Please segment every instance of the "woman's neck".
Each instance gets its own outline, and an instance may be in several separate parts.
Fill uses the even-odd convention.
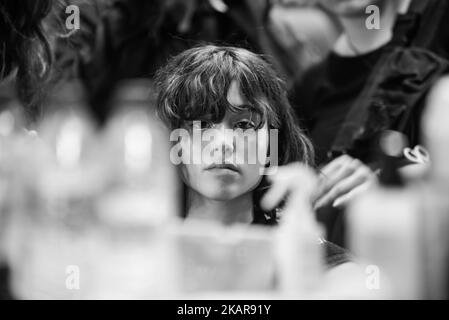
[[[366,24],[370,14],[363,13],[357,16],[341,16],[340,20],[343,26],[343,33],[337,41],[334,47],[334,52],[343,56],[355,56],[371,52],[381,47],[386,44],[391,40],[394,26],[398,12],[404,10],[404,0],[402,1],[387,1],[381,2],[382,5],[379,9],[379,29],[368,29]]]
[[[252,193],[250,192],[234,199],[225,201],[208,199],[194,191],[189,190],[188,199],[188,217],[206,220],[212,220],[222,222],[223,224],[244,223],[251,223],[253,219],[253,204]]]

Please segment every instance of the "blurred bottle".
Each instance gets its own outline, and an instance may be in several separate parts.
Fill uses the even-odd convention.
[[[14,238],[9,257],[12,269],[12,285],[14,294],[19,298],[28,299],[63,299],[82,298],[89,285],[89,250],[90,230],[95,224],[95,217],[92,209],[103,180],[101,163],[98,162],[98,147],[95,141],[95,130],[85,109],[83,88],[76,82],[62,84],[54,90],[45,115],[37,130],[38,137],[24,147],[18,162],[20,169],[20,187],[15,197],[15,214],[13,230]]]
[[[449,179],[449,168],[448,164],[449,158],[449,128],[447,121],[449,114],[449,76],[438,81],[429,95],[422,125],[423,131],[423,139],[431,157],[431,164],[428,179],[422,186],[422,196],[424,200],[422,205],[423,217],[425,264],[426,288],[425,297],[429,299],[449,299]]]
[[[7,265],[7,257],[8,245],[10,241],[9,233],[11,216],[13,212],[13,200],[12,196],[15,188],[18,168],[15,162],[18,148],[21,144],[21,140],[26,136],[25,121],[22,107],[17,97],[14,83],[5,81],[0,83],[0,299],[11,297],[9,285],[9,269]]]
[[[170,247],[165,236],[164,226],[174,217],[179,216],[177,175],[169,160],[169,136],[162,125],[155,120],[145,92],[149,90],[145,80],[126,84],[119,89],[115,101],[116,113],[100,136],[86,110],[83,87],[77,82],[65,83],[55,89],[43,119],[38,128],[37,137],[23,144],[15,164],[19,182],[13,197],[14,216],[8,250],[8,257],[12,270],[12,291],[16,297],[26,299],[154,298],[163,295],[169,289],[170,265]]]
[[[17,136],[20,132],[20,124],[18,123],[21,119],[20,109],[20,105],[13,94],[15,90],[12,85],[8,86],[1,84],[0,87],[0,264],[5,263],[5,250],[4,248],[7,217],[9,213],[10,203],[9,193],[12,176],[15,169],[13,165],[12,156],[14,149]]]
[[[114,113],[105,130],[103,139],[104,151],[104,156],[110,175],[110,190],[103,198],[104,210],[100,210],[104,217],[105,221],[112,221],[118,218],[117,222],[124,223],[128,221],[132,224],[139,223],[148,224],[161,223],[175,217],[179,214],[178,195],[179,188],[177,175],[169,157],[170,146],[169,133],[162,123],[157,120],[150,102],[150,82],[142,79],[124,81],[118,88],[113,103]]]
[[[289,200],[288,208],[295,208],[292,212],[283,211],[277,231],[276,246],[276,251],[278,255],[278,271],[277,275],[278,289],[281,295],[291,298],[309,298],[319,294],[319,290],[322,289],[322,283],[324,272],[324,248],[323,244],[324,228],[317,221],[311,205],[312,193],[317,182],[314,175],[304,170],[304,176],[300,179],[302,189],[295,193],[290,195]]]
[[[406,144],[406,139],[400,132],[386,131],[380,139],[381,165],[380,183],[377,188],[361,195],[348,206],[349,249],[360,259],[367,264],[367,288],[371,294],[370,298],[405,299],[418,299],[422,297],[422,287],[423,283],[422,270],[422,252],[421,248],[422,238],[420,227],[419,197],[415,190],[404,188],[404,184],[398,170],[398,165]]]
[[[163,296],[169,289],[168,280],[170,265],[167,261],[170,257],[165,228],[180,214],[178,177],[174,167],[170,162],[169,153],[170,144],[168,131],[155,117],[150,98],[151,83],[146,80],[139,79],[126,81],[118,87],[113,102],[113,115],[106,126],[102,137],[103,163],[108,173],[107,185],[97,201],[96,208],[100,223],[103,227],[104,238],[98,241],[103,247],[98,249],[99,253],[95,288],[91,293],[91,298],[153,298]]]

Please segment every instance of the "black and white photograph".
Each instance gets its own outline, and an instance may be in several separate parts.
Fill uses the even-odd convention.
[[[123,300],[172,301],[162,314],[179,319],[221,318],[275,319],[281,301],[313,301],[449,300],[449,0],[0,0],[0,300]]]

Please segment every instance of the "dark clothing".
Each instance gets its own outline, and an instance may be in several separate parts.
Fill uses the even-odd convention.
[[[435,81],[449,70],[449,6],[447,1],[433,0],[426,1],[414,0],[407,14],[398,16],[393,32],[393,39],[386,45],[372,52],[357,57],[342,57],[332,52],[324,61],[312,68],[296,83],[292,92],[292,101],[303,126],[310,135],[316,148],[317,164],[324,165],[342,154],[347,154],[359,159],[375,170],[380,168],[377,145],[380,134],[385,130],[395,130],[405,134],[411,147],[421,143],[421,118],[428,93]],[[344,211],[328,207],[318,211],[318,219],[326,225],[328,239],[344,247]]]
[[[373,52],[357,57],[342,57],[332,52],[325,61],[313,67],[307,72],[301,85],[296,87],[294,92],[296,100],[294,105],[299,107],[297,109],[299,118],[303,121],[302,126],[307,129],[315,149],[317,163],[320,164],[326,161],[328,152],[331,148],[337,134],[356,97],[362,90],[373,67],[379,58],[384,47]]]
[[[367,54],[355,57],[343,57],[333,53],[324,61],[309,70],[300,82],[295,85],[292,98],[294,107],[303,126],[309,133],[316,150],[317,165],[322,165],[345,153],[363,161],[374,169],[378,169],[376,148],[378,136],[384,129],[396,130],[405,134],[412,146],[420,143],[420,124],[426,96],[434,82],[449,69],[449,61],[428,50],[419,48],[402,48],[393,42]]]
[[[342,57],[332,53],[321,63],[312,68],[296,83],[292,92],[293,104],[303,125],[309,132],[317,150],[317,164],[324,164],[343,153],[347,153],[376,168],[376,143],[381,130],[390,129],[402,132],[409,138],[409,144],[413,146],[420,143],[420,124],[426,96],[430,88],[437,79],[449,70],[449,6],[447,1],[433,0],[427,2],[414,0],[407,14],[399,15],[393,31],[393,39],[386,45],[372,52],[357,57]]]
[[[254,7],[251,1],[226,0],[229,7],[228,12],[222,13],[213,9],[208,1],[186,2],[178,1],[171,4],[166,1],[115,0],[95,1],[77,0],[81,9],[82,28],[73,35],[67,38],[58,39],[55,55],[59,78],[81,78],[86,88],[93,115],[102,125],[111,113],[110,99],[115,87],[123,80],[135,78],[147,78],[152,79],[158,69],[167,63],[169,58],[191,47],[207,43],[213,43],[243,47],[259,53],[263,52],[260,40],[264,33],[260,27],[263,8]],[[180,22],[188,10],[193,10],[189,25],[184,26],[186,30],[180,30]]]

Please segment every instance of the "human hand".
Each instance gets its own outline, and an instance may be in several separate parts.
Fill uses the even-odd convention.
[[[315,195],[314,210],[330,204],[334,207],[341,207],[358,194],[366,190],[377,183],[377,176],[370,168],[359,160],[346,155],[342,155],[332,161],[321,169],[321,174],[317,191]]]
[[[267,178],[272,184],[269,190],[261,200],[261,205],[263,209],[268,211],[273,209],[286,199],[287,201],[283,211],[286,215],[289,211],[296,212],[299,208],[303,207],[305,202],[310,202],[310,208],[312,211],[312,198],[317,186],[318,178],[315,172],[310,168],[303,164],[298,162],[276,168],[276,172],[267,176]]]

